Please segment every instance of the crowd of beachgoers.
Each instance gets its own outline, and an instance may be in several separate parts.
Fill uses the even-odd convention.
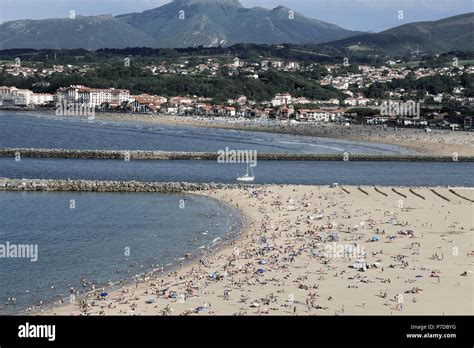
[[[474,310],[472,272],[474,254],[472,208],[474,193],[473,188],[434,188],[378,187],[267,186],[256,188],[238,188],[206,191],[202,193],[233,205],[241,211],[248,224],[239,238],[216,253],[203,253],[193,262],[173,271],[147,273],[136,279],[134,284],[125,285],[113,291],[99,288],[85,297],[79,297],[75,303],[52,307],[45,306],[38,314],[81,315],[321,315],[379,314],[384,315],[409,314],[472,314]]]

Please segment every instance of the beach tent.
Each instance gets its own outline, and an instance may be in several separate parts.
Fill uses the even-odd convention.
[[[379,239],[376,235],[372,235],[374,236],[371,236],[370,241],[373,242],[380,240]]]
[[[354,269],[366,271],[367,269],[366,263],[365,260],[361,259],[359,259],[354,261],[353,266]]]
[[[261,274],[265,272],[265,270],[263,269],[259,269],[255,272]]]

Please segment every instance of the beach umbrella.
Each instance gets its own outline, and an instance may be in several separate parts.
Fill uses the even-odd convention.
[[[378,241],[379,240],[377,236],[373,235],[370,239],[370,241]]]
[[[107,297],[108,295],[109,294],[104,292],[99,295],[102,297]]]
[[[260,274],[265,272],[265,270],[263,269],[259,269],[255,272],[257,273],[261,273]]]

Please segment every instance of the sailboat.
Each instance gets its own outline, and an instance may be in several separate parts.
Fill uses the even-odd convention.
[[[249,182],[253,182],[255,179],[255,177],[252,169],[249,163],[247,163],[247,171],[246,175],[242,177],[238,177],[237,180],[238,181]],[[249,170],[250,168],[251,175],[249,174]]]

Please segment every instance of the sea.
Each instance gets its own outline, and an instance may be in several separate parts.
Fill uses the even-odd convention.
[[[0,314],[8,315],[22,313],[29,308],[46,308],[63,297],[68,302],[71,293],[85,294],[93,286],[108,292],[109,285],[132,281],[134,276],[153,270],[172,270],[189,260],[185,255],[197,257],[238,236],[243,221],[237,211],[212,199],[194,195],[130,193],[23,192],[0,192]],[[415,151],[398,146],[259,132],[168,126],[129,122],[117,122],[52,116],[43,114],[0,111],[0,148],[45,148],[95,150],[216,151],[230,149],[271,153],[386,154],[416,154]],[[258,161],[253,169],[258,184],[376,185],[383,186],[461,186],[474,187],[474,163],[456,162],[448,163],[406,162]],[[246,163],[219,163],[215,161],[145,161],[21,158],[20,162],[14,158],[0,157],[0,176],[9,178],[161,181],[211,183],[237,183],[236,178],[246,173]],[[37,258],[2,257],[2,246],[36,246]]]

